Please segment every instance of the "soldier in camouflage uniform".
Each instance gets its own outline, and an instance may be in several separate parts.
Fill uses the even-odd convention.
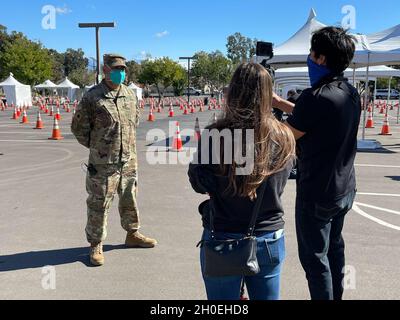
[[[87,211],[88,219],[86,229],[87,240],[91,245],[90,260],[93,265],[99,266],[104,264],[102,244],[106,237],[107,215],[115,194],[119,194],[119,210],[122,227],[127,231],[126,246],[131,247],[153,248],[157,244],[156,240],[145,237],[138,232],[140,226],[137,199],[138,182],[137,169],[136,130],[139,123],[139,107],[135,92],[123,84],[126,70],[126,61],[124,57],[114,54],[104,55],[104,66],[103,70],[105,78],[101,83],[87,92],[78,106],[71,127],[72,131],[79,143],[90,150],[86,187],[89,196],[87,200]]]

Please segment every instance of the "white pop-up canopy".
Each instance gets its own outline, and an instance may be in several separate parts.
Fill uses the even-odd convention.
[[[274,57],[268,62],[276,67],[281,68],[291,66],[304,66],[310,53],[310,45],[312,34],[318,30],[327,26],[316,19],[316,14],[313,8],[311,10],[309,17],[306,23],[290,38],[282,44],[274,48]]]
[[[357,39],[355,56],[351,67],[356,68],[367,66],[390,64],[400,64],[400,25],[371,35],[352,34]],[[301,66],[305,66],[310,50],[310,44],[313,33],[328,25],[317,20],[317,16],[313,8],[311,11],[309,17],[306,23],[288,40],[282,44],[274,48],[274,57],[268,62],[276,68],[281,68]]]
[[[279,80],[283,78],[308,78],[309,76],[307,67],[298,67],[294,68],[284,68],[276,70],[275,73],[276,79]],[[380,78],[400,77],[400,70],[392,68],[385,66],[374,66],[369,68],[369,77]],[[367,72],[367,67],[355,69],[355,73],[356,79],[360,79],[365,80]],[[353,77],[353,69],[350,68],[345,71],[345,76],[349,78]]]
[[[53,89],[57,88],[57,85],[52,82],[53,81],[47,80],[45,82],[34,87],[36,89]]]
[[[76,100],[77,90],[81,88],[80,87],[74,84],[67,78],[66,77],[64,81],[57,85],[57,89],[61,89],[62,91],[67,90],[67,96],[70,101]]]
[[[3,89],[6,96],[7,104],[13,104],[17,106],[32,106],[32,101],[31,86],[22,84],[14,78],[12,73],[10,73],[10,76],[4,81],[0,83],[0,85]]]
[[[137,97],[139,101],[143,100],[143,89],[136,85],[137,84],[132,83],[129,85],[129,89],[130,88],[135,91]]]

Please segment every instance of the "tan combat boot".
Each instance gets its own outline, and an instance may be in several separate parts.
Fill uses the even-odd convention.
[[[104,265],[103,244],[101,242],[97,244],[91,244],[90,253],[90,263],[94,266],[100,266]]]
[[[137,231],[133,231],[135,232],[128,232],[125,243],[128,248],[153,248],[157,245],[157,241],[154,239],[148,238],[144,236]]]

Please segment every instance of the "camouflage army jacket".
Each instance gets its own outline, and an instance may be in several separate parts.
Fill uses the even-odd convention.
[[[134,91],[122,84],[119,90],[111,90],[103,81],[85,94],[77,108],[72,122],[71,129],[79,143],[90,149],[89,163],[94,164],[114,164],[122,162],[125,163],[131,161],[137,162],[136,143],[136,129],[139,123],[139,105]]]

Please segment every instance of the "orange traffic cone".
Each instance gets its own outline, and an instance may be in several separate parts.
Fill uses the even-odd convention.
[[[374,125],[374,121],[372,116],[372,112],[370,110],[369,113],[368,119],[366,125],[365,129],[366,128],[375,128]]]
[[[171,104],[169,111],[169,116],[170,118],[174,117],[174,110],[172,105]]]
[[[201,132],[199,120],[200,119],[196,118],[195,131],[195,136],[194,134],[195,141],[199,141],[201,136]]]
[[[19,118],[18,113],[16,108],[14,108],[14,111],[12,119],[15,120],[17,120]]]
[[[178,121],[176,124],[176,133],[173,140],[172,150],[178,152],[182,150],[183,146],[183,144],[180,132],[180,126]]]
[[[47,139],[52,140],[60,140],[65,139],[61,136],[61,132],[59,126],[58,120],[54,116],[54,122],[52,136],[52,137]]]
[[[60,110],[58,106],[57,108],[57,111],[55,115],[55,117],[59,122],[61,119]]]
[[[17,117],[18,119],[21,115],[21,109],[19,108],[17,108]]]
[[[149,114],[148,121],[153,122],[155,121],[155,116],[154,116],[152,108],[150,108],[150,113]]]
[[[383,124],[383,126],[380,134],[378,135],[385,135],[389,136],[393,134],[390,133],[390,128],[388,119],[388,115],[386,111],[385,118]]]
[[[23,117],[21,123],[22,124],[27,124],[29,123],[26,111],[25,109],[23,112]]]
[[[40,111],[38,111],[37,118],[36,127],[33,129],[42,129],[44,128],[43,121],[42,122]]]
[[[185,106],[183,115],[188,115],[189,113],[187,107],[186,108]]]
[[[53,117],[54,115],[54,109],[52,105],[49,113],[48,116]]]

